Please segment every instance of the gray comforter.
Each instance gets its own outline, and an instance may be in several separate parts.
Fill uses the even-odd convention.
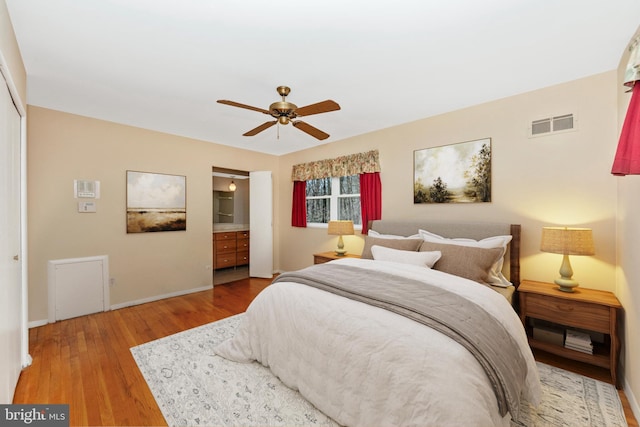
[[[274,282],[296,282],[385,309],[428,326],[448,336],[466,348],[480,363],[491,383],[497,400],[501,416],[510,411],[512,418],[517,419],[520,392],[524,386],[527,368],[525,359],[515,341],[505,328],[480,306],[465,298],[443,289],[426,283],[381,272],[376,272],[361,268],[331,263],[327,263],[306,268],[298,271],[281,274]]]

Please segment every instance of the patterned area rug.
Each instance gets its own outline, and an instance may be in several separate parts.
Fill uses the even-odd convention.
[[[153,394],[169,426],[338,426],[335,422],[317,409],[299,394],[282,384],[268,369],[257,363],[239,364],[213,355],[212,347],[233,336],[241,318],[241,314],[223,320],[185,331],[132,348],[131,351]],[[612,385],[543,364],[538,362],[544,395],[542,404],[536,410],[524,402],[519,422],[512,422],[513,427],[528,426],[622,427],[627,425],[617,391]]]

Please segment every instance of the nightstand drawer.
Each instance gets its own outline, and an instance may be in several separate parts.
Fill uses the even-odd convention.
[[[314,255],[314,264],[320,264],[328,262],[332,260],[333,259],[329,258],[319,255]]]
[[[527,316],[552,321],[556,321],[561,318],[563,324],[578,328],[582,328],[599,332],[609,333],[611,323],[609,307],[601,305],[578,301],[567,300],[541,295],[529,294],[526,301],[527,307]]]

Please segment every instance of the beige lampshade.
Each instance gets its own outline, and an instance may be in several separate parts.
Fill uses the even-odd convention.
[[[354,235],[354,230],[353,221],[349,220],[337,220],[335,221],[329,221],[328,226],[328,235]]]
[[[594,255],[595,251],[592,234],[592,230],[587,228],[548,227],[543,227],[540,250],[546,252],[568,255]]]

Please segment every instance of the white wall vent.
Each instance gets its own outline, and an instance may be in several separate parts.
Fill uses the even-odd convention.
[[[548,135],[577,130],[577,120],[574,113],[549,117],[531,121],[529,128],[529,137],[535,137]]]

